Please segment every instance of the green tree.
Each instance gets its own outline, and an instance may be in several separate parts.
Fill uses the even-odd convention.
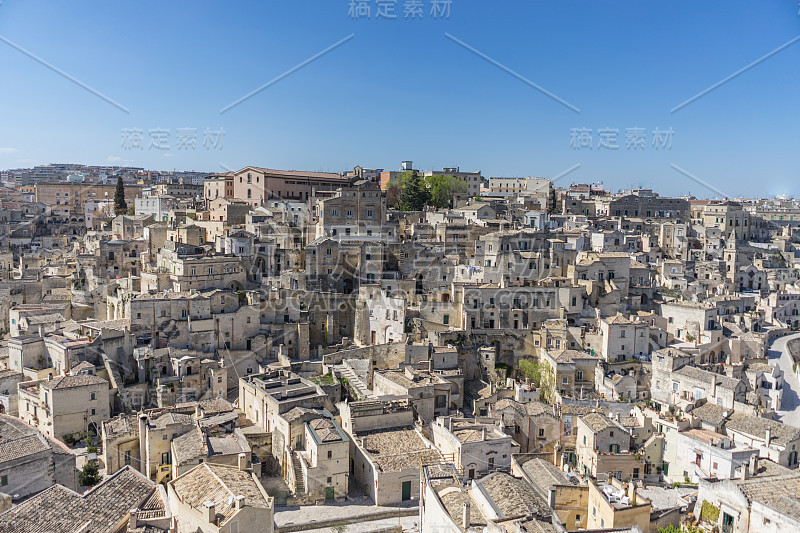
[[[540,387],[542,380],[542,365],[534,361],[527,359],[521,359],[519,362],[519,370],[536,388]]]
[[[462,194],[466,193],[468,189],[467,184],[451,175],[432,175],[425,179],[426,185],[429,191],[430,197],[430,204],[437,208],[449,208],[453,207],[453,196],[457,194]]]
[[[429,192],[424,181],[417,171],[409,171],[401,174],[401,192],[400,199],[401,209],[407,211],[422,211],[429,202]]]
[[[125,194],[123,181],[121,176],[118,176],[114,198],[114,210],[116,215],[126,214],[128,209],[127,203],[125,199]]]
[[[676,524],[670,524],[669,526],[665,527],[659,527],[658,529],[658,533],[681,533],[681,531],[680,527],[675,525]]]
[[[80,485],[90,487],[95,485],[100,482],[99,469],[98,463],[95,461],[89,461],[84,466],[80,473],[78,475],[78,480]]]

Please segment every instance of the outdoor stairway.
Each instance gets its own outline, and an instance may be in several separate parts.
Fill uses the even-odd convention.
[[[301,462],[299,456],[296,452],[292,454],[293,467],[295,472],[296,486],[296,494],[305,493],[305,488]]]
[[[373,393],[364,383],[351,368],[343,364],[333,366],[336,375],[347,379],[350,385],[357,395],[359,400],[374,399],[378,399]]]

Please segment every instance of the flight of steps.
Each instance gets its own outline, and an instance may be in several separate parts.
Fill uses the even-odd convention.
[[[373,399],[377,399],[370,389],[368,389],[361,379],[357,376],[353,370],[344,364],[336,365],[334,367],[336,375],[346,378],[353,389],[354,389],[360,400]]]
[[[301,462],[297,452],[292,454],[293,467],[295,472],[296,486],[296,494],[301,494],[305,493],[305,488],[302,469]]]

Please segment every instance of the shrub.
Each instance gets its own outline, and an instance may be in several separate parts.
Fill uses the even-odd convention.
[[[713,523],[717,523],[719,516],[720,509],[707,501],[703,501],[701,508],[701,519],[708,522]]]
[[[78,478],[80,485],[90,487],[95,485],[100,482],[99,467],[97,463],[93,461],[90,461],[85,464],[81,472],[79,473]]]

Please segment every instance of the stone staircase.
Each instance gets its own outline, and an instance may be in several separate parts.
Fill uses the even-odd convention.
[[[337,376],[347,379],[351,387],[355,392],[359,400],[376,399],[377,398],[352,369],[345,364],[334,365],[334,371]]]
[[[300,457],[296,451],[292,455],[292,459],[296,482],[296,489],[295,491],[297,495],[304,494],[305,492],[305,488],[303,474]]]

